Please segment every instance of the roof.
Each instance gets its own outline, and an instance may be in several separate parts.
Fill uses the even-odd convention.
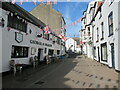
[[[25,19],[33,24],[34,24],[39,27],[42,26],[43,27],[46,25],[41,21],[39,20],[31,14],[16,4],[12,4],[11,2],[2,2],[2,9],[9,11],[13,13],[17,13],[17,15],[18,15]]]
[[[80,38],[76,37],[72,38],[77,42],[77,45],[79,45]]]
[[[76,41],[80,39],[81,38],[75,37],[72,38]]]

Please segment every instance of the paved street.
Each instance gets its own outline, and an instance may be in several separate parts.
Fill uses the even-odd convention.
[[[42,65],[37,68],[38,69],[33,69],[32,67],[25,69],[22,73],[22,74],[17,73],[16,77],[15,77],[11,74],[3,77],[3,88],[117,88],[119,84],[118,76],[119,76],[117,72],[112,69],[108,68],[108,67],[93,60],[86,58],[86,59],[82,56],[78,56],[74,57],[68,58],[62,61],[55,63],[54,63],[47,65]]]

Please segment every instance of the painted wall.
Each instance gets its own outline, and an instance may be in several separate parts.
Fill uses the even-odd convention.
[[[52,6],[51,5],[43,4],[45,3],[41,3],[31,11],[29,12],[40,20],[47,25],[49,25],[49,26],[53,32],[57,33],[55,34],[60,34],[61,32],[60,28],[61,30],[61,24],[62,14],[61,14],[53,9],[52,10]],[[57,32],[55,31],[57,28]]]

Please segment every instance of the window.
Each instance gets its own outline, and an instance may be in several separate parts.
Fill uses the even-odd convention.
[[[48,55],[53,55],[54,54],[54,50],[50,49],[49,50]]]
[[[61,54],[60,53],[60,50],[57,50],[57,55]]]
[[[47,48],[45,48],[44,52],[46,55],[47,49]]]
[[[101,26],[102,36],[101,41],[104,37],[104,23],[102,21]]]
[[[88,27],[88,36],[90,36],[90,27]]]
[[[28,57],[28,47],[15,46],[12,46],[11,57],[14,58],[23,58]]]
[[[113,35],[113,12],[111,12],[108,17],[108,21],[109,29],[109,36]]]
[[[27,31],[27,25],[26,21],[19,16],[15,15],[16,14],[9,13],[8,18],[8,26],[10,27],[18,30],[26,33]]]
[[[57,38],[57,44],[60,44],[61,39],[59,38]]]
[[[100,41],[99,40],[99,28],[97,28],[97,41],[96,42]]]
[[[102,61],[106,61],[107,63],[107,43],[103,43],[105,44],[101,44],[101,59]]]
[[[43,31],[43,38],[47,40],[49,40],[50,35],[49,34],[45,34],[45,31]]]
[[[115,1],[113,0],[109,0],[109,6]]]
[[[93,50],[94,58],[96,58],[96,47],[92,48],[95,50]]]

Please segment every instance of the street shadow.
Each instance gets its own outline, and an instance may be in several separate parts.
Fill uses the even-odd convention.
[[[73,62],[74,60],[75,59],[69,60],[69,57],[68,59],[59,61],[60,62],[50,64],[48,65],[39,65],[35,70],[33,67],[29,67],[23,70],[21,74],[18,72],[15,77],[12,72],[10,74],[6,75],[3,77],[2,78],[2,86],[3,90],[5,88],[27,88],[25,87],[30,88],[37,88],[35,87],[40,88],[73,88],[69,86],[64,83],[71,81],[69,82],[75,83],[77,82],[75,82],[70,79],[65,77],[68,74],[74,69],[78,62]],[[75,53],[71,54],[71,55],[73,59],[74,58],[79,55],[75,55]],[[41,80],[41,77],[43,77],[45,76],[47,77]],[[31,85],[32,82],[32,86],[28,86]],[[49,73],[50,73],[52,74],[49,75]],[[47,75],[48,73],[48,76],[45,75]]]

